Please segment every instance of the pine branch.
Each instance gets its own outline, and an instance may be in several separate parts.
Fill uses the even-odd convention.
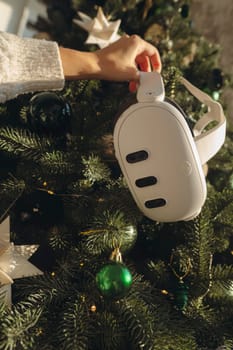
[[[127,350],[127,340],[125,336],[124,328],[118,318],[112,313],[105,311],[101,312],[97,312],[94,319],[95,325],[94,331],[91,336],[91,340],[93,344],[92,347],[93,349],[97,346],[98,349],[115,350]]]
[[[21,297],[27,298],[30,303],[39,304],[48,304],[52,302],[54,303],[58,302],[63,301],[66,296],[68,291],[70,290],[68,285],[68,281],[62,279],[59,275],[53,274],[44,273],[44,275],[32,277],[25,280],[21,279],[17,281],[17,285],[19,289]]]
[[[57,332],[57,336],[59,347],[59,349],[63,350],[88,350],[88,343],[90,328],[88,315],[85,308],[84,304],[81,304],[79,300],[74,301],[76,302],[71,301],[71,302],[68,301],[64,307],[65,310],[60,320],[60,324],[58,325]]]
[[[1,222],[3,218],[7,215],[9,211],[13,206],[18,199],[22,194],[25,188],[25,184],[23,180],[19,180],[13,177],[11,177],[0,183],[0,196],[1,200],[0,207],[0,222]]]
[[[71,174],[74,172],[75,168],[74,164],[64,152],[56,150],[55,152],[55,150],[51,152],[46,152],[40,157],[39,161],[41,165],[45,170],[46,168],[46,172],[53,175],[66,175]]]
[[[82,233],[86,238],[83,243],[83,248],[91,254],[95,255],[99,255],[103,253],[109,253],[114,250],[115,247],[120,247],[122,252],[122,253],[126,251],[132,247],[135,243],[137,234],[136,229],[134,225],[128,223],[128,221],[123,213],[119,211],[114,212],[107,210],[100,215],[96,217],[90,229],[82,232]]]
[[[33,133],[28,130],[20,129],[15,129],[10,127],[0,128],[0,150],[4,151],[8,153],[13,154],[18,157],[19,156],[26,159],[31,159],[35,161],[39,159],[41,155],[50,145],[49,139],[40,139],[37,135]]]
[[[147,305],[140,300],[140,305],[137,299],[128,299],[128,298],[121,301],[116,307],[116,312],[118,313],[118,317],[121,317],[122,321],[126,327],[126,331],[129,336],[129,340],[135,350],[138,349],[149,349],[153,348],[154,340],[153,333],[152,328],[153,330],[153,318],[149,311]]]
[[[205,210],[200,214],[198,218],[194,220],[192,227],[190,225],[191,232],[187,230],[186,235],[187,243],[192,259],[192,273],[195,273],[199,279],[204,280],[209,278],[209,264],[211,255],[213,252],[213,245],[214,241],[213,239],[214,231],[212,226],[210,222],[208,210]]]
[[[82,157],[82,162],[84,166],[83,174],[84,176],[89,182],[92,186],[95,182],[108,181],[109,181],[110,175],[110,171],[108,167],[103,163],[99,157],[94,155],[90,155],[88,158]]]
[[[35,339],[34,340],[35,334],[33,334],[32,329],[39,320],[42,310],[37,306],[28,308],[24,303],[20,303],[15,306],[11,311],[9,311],[1,321],[1,330],[0,349],[22,349],[26,350],[33,347]]]
[[[233,266],[231,265],[218,265],[212,267],[212,275],[213,283],[209,293],[212,298],[223,298],[229,299],[233,293]]]

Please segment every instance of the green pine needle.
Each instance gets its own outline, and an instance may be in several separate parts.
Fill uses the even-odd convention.
[[[31,132],[28,130],[11,128],[11,127],[0,128],[0,150],[4,151],[11,154],[14,154],[15,156],[27,159],[38,160],[41,155],[50,145],[49,139],[40,139],[36,134]]]

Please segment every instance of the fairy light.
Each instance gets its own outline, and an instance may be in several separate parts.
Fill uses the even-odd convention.
[[[169,294],[167,290],[163,289],[162,291],[161,289],[161,293],[164,295],[168,295]]]
[[[96,309],[96,305],[93,304],[90,308],[91,312],[96,312],[97,308]]]
[[[39,336],[43,334],[43,329],[42,328],[38,328],[36,332],[36,335]]]
[[[54,192],[50,190],[48,190],[47,193],[51,195],[54,195]]]

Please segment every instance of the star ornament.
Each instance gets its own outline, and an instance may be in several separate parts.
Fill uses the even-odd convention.
[[[97,16],[93,19],[88,16],[82,12],[78,11],[78,15],[80,16],[81,20],[74,19],[74,22],[85,30],[90,34],[85,42],[85,43],[90,44],[97,44],[101,48],[103,48],[114,42],[120,38],[120,34],[117,34],[121,21],[121,20],[112,21],[112,22],[108,21],[101,7],[98,8]]]
[[[4,299],[7,305],[11,306],[11,285],[14,279],[26,277],[43,274],[44,273],[28,261],[30,257],[37,249],[39,245],[23,245],[17,246],[10,242],[10,220],[9,215],[0,225],[0,295],[4,294]]]

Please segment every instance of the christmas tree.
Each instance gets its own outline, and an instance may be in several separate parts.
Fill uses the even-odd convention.
[[[0,287],[0,349],[81,349],[99,350],[112,349],[197,350],[232,349],[233,299],[232,237],[233,225],[232,211],[233,207],[233,133],[229,121],[226,141],[220,152],[208,163],[207,178],[208,196],[202,211],[195,219],[186,222],[166,223],[155,222],[145,217],[137,207],[125,182],[114,154],[112,136],[115,122],[121,110],[135,98],[128,90],[128,84],[102,81],[67,82],[63,91],[30,94],[21,96],[0,106],[0,213],[1,221],[11,215],[11,241],[18,245],[40,245],[30,261],[43,271],[43,275],[17,279],[12,286],[12,307],[6,306],[4,289]],[[117,34],[137,34],[157,46],[162,57],[166,95],[182,106],[192,126],[205,111],[205,107],[183,89],[179,82],[181,74],[220,103],[222,89],[231,82],[218,66],[219,48],[196,34],[189,13],[190,1],[178,0],[158,1],[136,0],[101,1],[81,0],[46,0],[48,19],[40,18],[35,25],[41,36],[57,41],[60,45],[80,50],[97,50],[96,42],[86,43],[89,33],[76,24],[84,14],[95,18],[100,5],[109,22],[122,20]]]

